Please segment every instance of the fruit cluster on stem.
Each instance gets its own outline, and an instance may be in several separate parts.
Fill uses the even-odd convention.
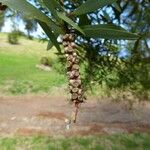
[[[77,46],[74,41],[75,41],[75,37],[71,34],[67,34],[63,36],[63,43],[65,54],[66,59],[67,63],[66,68],[67,66],[67,74],[69,82],[69,89],[71,96],[71,100],[74,104],[77,109],[78,109],[78,105],[84,101],[84,95],[82,85],[79,69],[79,59],[77,55],[76,50]],[[76,121],[76,117],[77,113],[78,110],[76,110],[74,122]]]

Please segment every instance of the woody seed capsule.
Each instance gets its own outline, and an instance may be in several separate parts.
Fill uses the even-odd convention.
[[[77,46],[74,42],[74,37],[70,34],[66,34],[63,38],[63,45],[64,47],[65,55],[67,62],[67,68],[68,72],[67,73],[69,80],[69,88],[71,95],[71,100],[76,103],[84,101],[82,100],[83,95],[81,94],[83,94],[81,86],[81,82],[79,70],[79,60],[77,56],[77,54],[75,50],[75,49]]]
[[[76,48],[77,47],[75,43],[73,42],[72,41],[70,45],[74,48]]]
[[[73,56],[77,56],[77,55],[74,51]]]

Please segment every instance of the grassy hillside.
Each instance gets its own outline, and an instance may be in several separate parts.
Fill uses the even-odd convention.
[[[12,45],[7,42],[7,34],[1,33],[0,36],[0,93],[7,94],[21,94],[28,93],[33,92],[31,93],[44,92],[51,92],[52,88],[65,85],[65,79],[66,81],[62,71],[62,74],[58,73],[53,67],[51,72],[46,72],[36,68],[36,65],[40,63],[40,60],[42,56],[49,56],[52,60],[54,62],[55,67],[60,64],[55,63],[55,59],[56,61],[57,57],[55,54],[55,48],[50,51],[46,51],[46,45],[48,43],[43,43],[38,40],[28,40],[22,37],[20,38],[19,43],[18,45]]]

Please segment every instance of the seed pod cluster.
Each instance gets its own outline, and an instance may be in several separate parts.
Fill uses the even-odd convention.
[[[80,103],[83,102],[84,99],[82,85],[80,76],[79,67],[79,60],[77,54],[75,50],[77,46],[76,45],[74,41],[75,40],[73,35],[71,34],[67,34],[63,36],[63,43],[65,54],[66,59],[67,63],[66,64],[67,70],[67,74],[69,82],[69,88],[71,95],[71,101],[76,103]]]

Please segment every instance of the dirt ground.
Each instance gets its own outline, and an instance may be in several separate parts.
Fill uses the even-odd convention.
[[[134,132],[132,131],[149,132],[150,134],[150,102],[144,102],[135,105],[137,106],[132,109],[134,110],[129,110],[127,105],[124,103],[117,103],[111,102],[107,100],[97,100],[97,98],[89,98],[86,103],[82,104],[78,116],[76,124],[72,124],[69,130],[66,129],[65,119],[71,114],[72,110],[72,106],[66,101],[65,97],[52,97],[45,95],[40,96],[38,95],[28,95],[24,96],[0,96],[0,136],[6,136],[21,135],[25,136],[37,134],[43,135],[47,135],[55,137],[56,136],[71,136],[82,135],[104,134],[123,133]]]

